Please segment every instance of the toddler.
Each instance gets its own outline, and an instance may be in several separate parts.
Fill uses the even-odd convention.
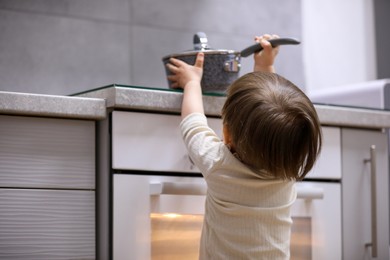
[[[173,86],[184,90],[183,94],[181,132],[189,154],[195,165],[200,169],[208,187],[206,198],[199,259],[290,259],[290,238],[292,221],[290,209],[296,198],[295,181],[303,179],[313,166],[320,151],[322,138],[320,123],[314,107],[306,95],[297,87],[289,81],[275,73],[273,64],[280,47],[273,48],[267,40],[279,37],[275,35],[264,35],[254,39],[264,48],[261,52],[254,54],[255,63],[253,72],[245,75],[238,79],[228,88],[226,100],[222,110],[223,130],[223,141],[208,126],[203,107],[201,85],[204,57],[204,53],[199,53],[194,66],[173,58],[167,66],[173,74],[167,78],[173,82]]]

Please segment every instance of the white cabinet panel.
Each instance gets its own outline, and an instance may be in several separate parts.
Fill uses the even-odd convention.
[[[95,189],[95,122],[88,121],[45,118],[10,116],[0,116],[0,179],[1,187],[57,188],[88,189]]]
[[[311,241],[311,258],[300,258],[298,259],[328,260],[342,260],[342,248],[341,205],[341,183],[331,183],[323,182],[309,181],[307,182],[301,182],[297,183],[297,189],[299,195],[299,190],[303,191],[307,189],[321,189],[324,197],[320,199],[306,199],[298,198],[294,203],[291,210],[292,216],[294,218],[305,217],[310,217]],[[293,224],[291,232],[298,234],[296,238],[301,239],[293,242],[304,246],[304,241],[303,231],[299,229],[303,227]]]
[[[319,157],[311,172],[306,176],[307,178],[322,179],[341,179],[341,131],[339,127],[322,127],[323,139],[322,149]]]
[[[342,151],[343,163],[342,167],[343,171],[342,188],[343,222],[343,255],[344,259],[389,259],[389,198],[388,187],[389,183],[388,148],[388,134],[380,131],[375,131],[352,129],[342,129]],[[376,187],[375,196],[372,196],[372,175],[371,162],[366,161],[371,158],[370,147],[375,144],[375,180],[374,182]],[[371,251],[372,247],[365,245],[373,241],[372,229],[376,231],[377,251],[378,255],[377,258],[371,256]],[[372,205],[376,205],[376,211],[372,209]]]
[[[199,172],[199,170],[192,164],[190,160],[182,139],[179,126],[181,121],[181,117],[177,115],[125,112],[114,111],[112,114],[112,141],[113,153],[112,164],[114,169],[123,169],[176,172]],[[222,135],[222,123],[221,119],[208,118],[208,123],[215,130],[217,134]]]
[[[114,111],[112,114],[112,124],[113,168],[117,169],[184,172],[198,172],[198,170],[190,161],[180,133],[179,125],[181,120],[181,116],[173,115],[145,113],[124,112]],[[341,179],[341,152],[340,129],[336,127],[323,127],[323,146],[321,154],[317,162],[312,171],[307,177],[311,178]],[[208,118],[208,123],[218,135],[222,136],[222,120],[215,118]]]
[[[95,259],[95,195],[93,191],[78,191],[54,190],[32,189],[0,189],[0,259],[52,260],[61,259]]]

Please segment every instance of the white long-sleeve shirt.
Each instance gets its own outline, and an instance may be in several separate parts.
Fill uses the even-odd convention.
[[[296,198],[295,186],[293,181],[263,179],[234,156],[227,147],[207,124],[207,118],[202,114],[195,113],[187,116],[181,123],[181,131],[190,156],[203,175],[208,187],[205,206],[205,213],[201,239],[200,254],[200,259],[289,259],[291,226],[292,222],[290,214],[290,208]]]

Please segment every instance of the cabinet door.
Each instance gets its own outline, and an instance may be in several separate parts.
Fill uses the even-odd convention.
[[[377,240],[377,249],[378,255],[376,259],[389,259],[389,199],[388,134],[380,131],[375,131],[351,129],[342,129],[342,194],[343,216],[343,259],[368,259],[372,258],[372,247],[367,245]],[[375,145],[375,151],[376,163],[373,164],[376,173],[375,190],[375,196],[371,196],[372,187],[371,183],[372,177],[371,166],[371,162],[367,161],[371,158],[370,147]],[[372,237],[372,230],[376,231],[376,239]],[[373,211],[372,205],[376,206],[376,210]],[[376,197],[375,201],[372,200]]]
[[[341,184],[337,182],[327,182],[305,181],[296,183],[298,194],[298,198],[294,203],[291,210],[293,221],[291,243],[291,260],[297,259],[330,260],[338,260],[342,259],[342,248],[341,209]],[[299,195],[310,193],[310,190],[320,190],[323,196],[320,198],[303,197]]]
[[[95,189],[95,123],[91,121],[47,118],[8,116],[0,116],[0,187],[27,188],[58,188],[81,189]]]
[[[190,160],[180,133],[180,127],[181,117],[177,115],[156,114],[148,113],[124,112],[114,111],[112,114],[112,164],[113,169],[130,170],[167,171],[172,172],[199,172],[199,170],[194,166]],[[218,135],[222,136],[222,119],[208,118],[208,122],[210,126]]]
[[[339,127],[326,127],[322,126],[323,140],[321,152],[312,170],[306,177],[310,179],[332,179],[337,180],[341,179],[341,132]]]
[[[93,191],[59,190],[27,189],[0,189],[0,259],[52,260],[61,259],[95,259],[95,195]]]

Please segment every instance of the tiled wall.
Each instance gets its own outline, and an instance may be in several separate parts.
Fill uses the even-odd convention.
[[[120,84],[167,88],[165,73],[161,58],[166,55],[192,49],[192,37],[195,32],[204,31],[207,35],[212,48],[240,50],[253,43],[253,36],[265,33],[276,33],[282,36],[301,38],[301,0],[246,0],[242,1],[230,0],[79,0],[0,0],[0,91],[7,91],[66,95],[115,83]],[[304,81],[302,55],[302,45],[298,46],[286,46],[281,49],[276,65],[277,71],[299,85],[304,89]],[[242,74],[251,71],[253,64],[252,57],[242,59]]]

